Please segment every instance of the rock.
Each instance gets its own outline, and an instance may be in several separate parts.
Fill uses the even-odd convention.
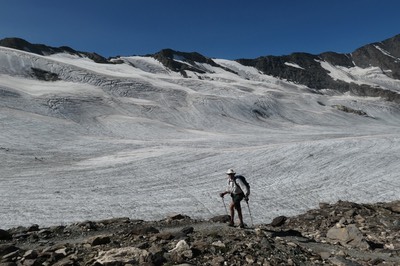
[[[175,238],[175,235],[170,232],[161,232],[157,234],[156,237],[160,239],[166,240],[170,240]]]
[[[400,220],[398,219],[397,219],[392,223],[393,225],[393,229],[395,230],[399,230],[400,228]]]
[[[220,256],[216,256],[218,257],[213,258],[211,262],[211,265],[214,266],[218,266],[223,265],[224,261],[225,261],[224,257]]]
[[[36,259],[38,257],[39,253],[35,250],[28,250],[28,252],[27,250],[23,256],[24,259]]]
[[[212,243],[212,247],[213,246],[221,248],[225,248],[226,246],[222,241],[218,240],[218,241]]]
[[[68,257],[66,258],[64,258],[58,261],[51,266],[73,266],[78,265],[74,262],[76,261]]]
[[[190,248],[188,244],[185,240],[180,240],[173,249],[168,252],[177,252],[175,251],[180,252],[185,251],[190,249]]]
[[[322,258],[320,259],[327,260],[331,255],[331,253],[327,251],[323,251],[319,253],[320,257]]]
[[[187,219],[191,219],[189,218],[191,217],[180,214],[175,214],[173,215],[172,215],[166,218],[168,219],[165,220],[170,221],[180,220]]]
[[[311,221],[315,220],[316,218],[315,214],[309,213],[308,213],[302,217],[306,220]]]
[[[27,231],[30,232],[39,231],[39,225],[35,224],[33,225],[31,225],[28,229]]]
[[[97,230],[97,224],[95,222],[91,221],[85,221],[80,223],[79,222],[78,226],[83,228],[87,230]]]
[[[152,226],[138,226],[131,230],[131,234],[137,235],[141,235],[156,234],[160,232],[158,229]]]
[[[331,258],[328,259],[329,261],[332,265],[341,266],[360,266],[362,265],[358,263],[350,260],[348,260],[342,257],[336,257],[338,256]]]
[[[392,212],[399,213],[400,213],[400,201],[395,201],[397,202],[393,202],[389,205],[388,210],[389,208]]]
[[[270,225],[274,227],[278,227],[283,225],[287,219],[287,217],[285,216],[279,216],[275,218],[274,218],[270,224]]]
[[[347,218],[352,218],[356,215],[356,211],[355,209],[351,209],[347,211],[345,213],[344,211],[344,216]]]
[[[182,233],[186,235],[190,234],[194,232],[194,229],[191,225],[190,227],[186,227],[181,230]]]
[[[333,242],[339,242],[343,246],[350,246],[357,247],[363,249],[369,249],[369,246],[365,239],[364,239],[362,234],[360,230],[353,224],[352,224],[345,227],[340,228],[336,227],[334,227],[328,230],[327,234],[327,238],[331,240]]]
[[[3,256],[2,257],[3,260],[8,261],[14,261],[19,255],[19,250],[16,250],[16,251],[9,253]]]
[[[146,250],[142,250],[135,247],[126,247],[120,248],[111,249],[107,251],[100,251],[98,256],[95,259],[96,264],[105,266],[116,265],[131,264],[136,265],[142,262],[146,261],[149,254]]]
[[[18,265],[14,262],[0,262],[0,266],[16,266]]]
[[[390,244],[385,244],[384,247],[385,249],[394,250],[395,249],[393,244],[392,243]]]
[[[119,218],[112,218],[98,221],[97,224],[109,225],[112,224],[126,224],[130,222],[131,221],[130,218],[126,217],[121,217]]]
[[[59,249],[53,252],[52,257],[53,258],[57,261],[66,257],[67,256],[67,252],[66,248],[62,248],[64,249]]]
[[[245,256],[245,258],[246,262],[250,264],[251,265],[253,265],[255,263],[255,259],[252,255],[248,254]]]
[[[230,221],[230,216],[228,215],[219,215],[221,216],[216,216],[211,218],[210,221],[213,222],[222,223],[226,223]]]
[[[38,260],[32,259],[24,259],[23,261],[23,265],[26,266],[35,266],[39,264],[37,261]]]
[[[0,240],[10,240],[12,239],[12,235],[8,232],[4,230],[0,229]]]
[[[4,244],[0,245],[0,257],[5,255],[19,250],[19,248],[13,245],[9,244]]]
[[[92,237],[86,240],[85,243],[87,243],[93,246],[102,245],[103,245],[107,244],[111,242],[111,240],[110,236],[102,235],[98,236]]]
[[[330,204],[328,203],[320,202],[319,205],[320,210],[321,209],[325,209],[330,207]]]
[[[175,261],[180,262],[184,260],[186,258],[191,258],[193,257],[193,253],[188,244],[185,240],[180,240],[173,249],[169,251],[171,254],[171,258]]]

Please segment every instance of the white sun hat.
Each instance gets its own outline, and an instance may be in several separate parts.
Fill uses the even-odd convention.
[[[225,173],[229,175],[230,174],[236,174],[234,170],[232,169],[227,169],[229,170]]]

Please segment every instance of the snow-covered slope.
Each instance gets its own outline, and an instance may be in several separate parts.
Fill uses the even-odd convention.
[[[252,187],[250,206],[255,223],[266,223],[278,215],[293,215],[315,207],[322,201],[334,202],[340,199],[361,202],[387,201],[397,199],[399,194],[400,113],[398,104],[374,97],[359,97],[326,90],[318,93],[304,86],[265,75],[253,67],[244,66],[234,61],[215,59],[216,65],[196,63],[201,72],[185,70],[186,77],[167,68],[153,57],[118,57],[118,64],[98,64],[87,58],[65,53],[44,56],[7,48],[0,47],[0,197],[0,228],[33,224],[47,225],[123,216],[139,219],[160,219],[172,213],[181,213],[196,218],[206,218],[225,213],[224,205],[218,194],[226,185],[225,171],[231,167],[248,178]],[[335,79],[371,85],[398,92],[400,84],[376,69],[344,68],[320,61]],[[248,211],[244,210],[245,220],[250,223]],[[302,67],[288,61],[288,67]]]

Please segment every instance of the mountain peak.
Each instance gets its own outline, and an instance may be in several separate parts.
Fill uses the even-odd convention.
[[[371,43],[361,47],[354,51],[351,55],[353,62],[358,66],[363,68],[374,67],[378,67],[384,70],[391,70],[384,73],[389,76],[396,79],[400,79],[400,34],[393,37],[380,42]]]
[[[195,52],[183,52],[177,51],[170,49],[164,49],[159,52],[151,56],[159,61],[166,67],[172,70],[177,72],[181,72],[182,75],[186,76],[185,71],[192,71],[198,73],[203,74],[208,71],[202,67],[201,64],[207,64],[216,67],[220,67],[226,70],[231,71],[221,66],[216,63],[210,58],[204,56],[199,53]]]
[[[0,46],[8,47],[11,48],[24,51],[42,55],[45,55],[45,52],[49,52],[52,53],[53,51],[48,46],[40,44],[33,44],[23,39],[14,37],[12,38],[7,38],[0,40]]]

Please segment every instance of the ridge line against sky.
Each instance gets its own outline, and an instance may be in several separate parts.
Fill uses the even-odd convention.
[[[331,51],[341,53],[349,53],[366,44],[382,41],[400,33],[400,17],[397,12],[400,8],[400,0],[337,0],[333,1],[321,0],[280,0],[276,1],[260,0],[243,1],[235,0],[135,0],[131,1],[119,0],[52,1],[48,0],[3,0],[1,4],[0,29],[0,38],[17,37],[36,44],[44,44],[55,47],[68,46],[76,50],[88,52],[95,52],[105,57],[152,54],[167,48],[185,52],[198,52],[208,57],[229,59],[252,58],[268,55],[286,55],[296,52],[304,52],[314,54]]]

